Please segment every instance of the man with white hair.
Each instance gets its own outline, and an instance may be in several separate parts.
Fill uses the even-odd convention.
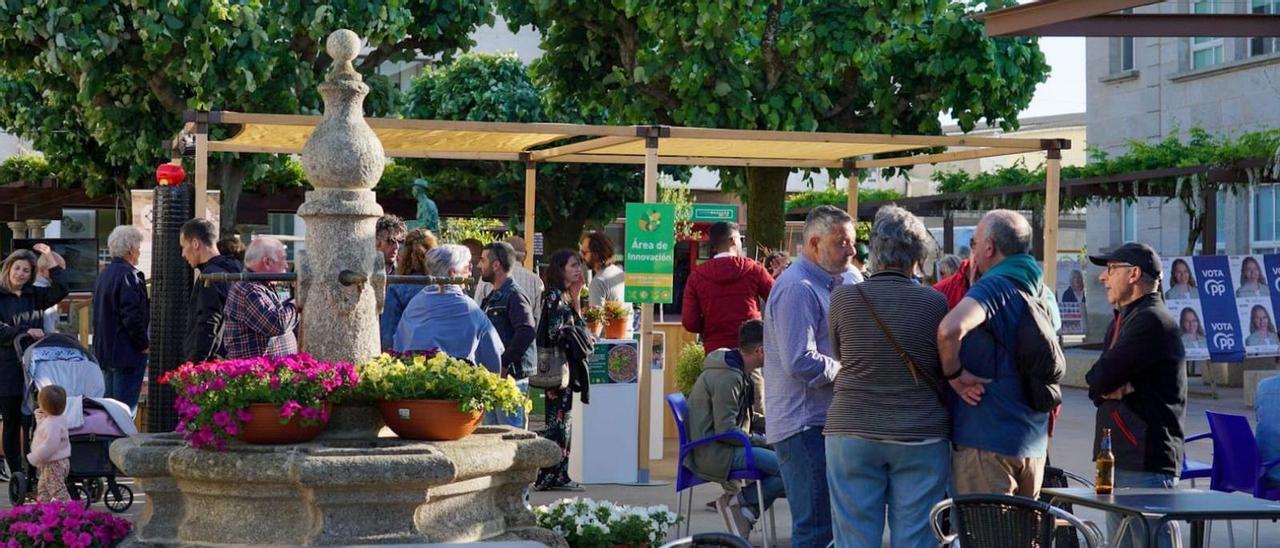
[[[465,294],[461,285],[448,284],[427,286],[412,299],[403,313],[394,338],[393,347],[396,352],[413,352],[437,349],[452,357],[468,360],[483,366],[495,374],[500,371],[504,346],[497,331],[481,308]],[[446,244],[427,252],[425,265],[430,276],[468,279],[471,275],[471,253],[466,247],[454,244]]]
[[[792,514],[793,545],[822,547],[830,543],[833,537],[823,432],[828,409],[833,397],[833,383],[841,364],[833,355],[828,318],[831,290],[846,283],[845,275],[856,239],[853,219],[841,209],[821,205],[810,212],[805,224],[803,254],[775,280],[765,308],[764,365],[766,424],[767,440],[776,450]]]
[[[276,291],[274,282],[243,281],[234,283],[228,293],[224,314],[225,320],[223,339],[228,358],[235,359],[263,356],[283,356],[299,352],[297,341],[294,331],[300,322],[299,309],[292,298],[282,300]],[[287,254],[284,244],[275,238],[261,237],[253,240],[247,248],[245,256],[247,271],[255,273],[284,273],[288,270]]]
[[[138,403],[142,381],[146,368],[149,345],[149,331],[150,309],[144,274],[136,268],[144,233],[132,224],[115,227],[108,237],[108,249],[113,259],[99,275],[95,283],[95,304],[93,308],[94,342],[94,353],[104,374],[105,396],[118,400],[133,409]]]

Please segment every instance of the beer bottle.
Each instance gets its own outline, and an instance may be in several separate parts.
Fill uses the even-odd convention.
[[[1097,475],[1096,473],[1095,488],[1097,494],[1103,495],[1112,493],[1114,484],[1114,472],[1115,460],[1112,451],[1111,432],[1109,428],[1103,428],[1100,452],[1095,460]]]

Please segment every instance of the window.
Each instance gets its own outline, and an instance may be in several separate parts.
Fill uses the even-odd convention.
[[[1255,56],[1264,55],[1280,51],[1280,38],[1270,37],[1249,38],[1249,56]],[[1280,0],[1251,0],[1250,9],[1250,13],[1256,15],[1280,15]]]
[[[1134,37],[1121,37],[1121,52],[1120,67],[1121,71],[1128,71],[1133,70],[1135,65]]]
[[[1278,197],[1275,184],[1261,185],[1252,193],[1253,208],[1252,231],[1252,251],[1256,253],[1271,252],[1280,247],[1280,234],[1277,234],[1276,201]]]
[[[1191,69],[1193,70],[1207,67],[1222,63],[1224,59],[1224,40],[1220,38],[1195,37],[1191,38]],[[1220,0],[1192,0],[1192,12],[1198,14],[1210,14],[1219,12]]]
[[[1125,242],[1137,241],[1137,202],[1132,200],[1123,202],[1122,209],[1122,216],[1123,220],[1122,231],[1122,241]]]

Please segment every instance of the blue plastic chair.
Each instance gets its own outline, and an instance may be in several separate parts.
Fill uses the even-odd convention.
[[[1179,475],[1181,479],[1189,479],[1191,482],[1191,487],[1195,489],[1195,483],[1196,479],[1211,478],[1212,472],[1212,464],[1186,458],[1186,451],[1184,450],[1182,466],[1181,471]],[[1207,439],[1212,439],[1212,433],[1206,432],[1185,438],[1184,443]]]
[[[679,451],[675,489],[677,497],[677,514],[685,516],[686,535],[691,527],[690,518],[693,502],[691,488],[706,482],[694,474],[685,463],[695,447],[727,439],[737,439],[746,447],[751,447],[750,439],[742,433],[737,431],[714,435],[690,441],[686,425],[688,414],[688,402],[682,393],[667,394],[666,399],[677,427],[679,443]],[[765,475],[755,468],[752,452],[748,450],[745,454],[746,468],[730,470],[728,479],[733,480],[755,481],[760,505],[758,516],[760,523],[764,523],[764,500],[761,482]],[[771,537],[776,536],[776,526],[765,525],[765,547],[769,546]],[[730,516],[721,515],[732,532],[739,534]],[[688,503],[686,507],[683,501],[683,496],[687,491]],[[770,509],[770,523],[772,523],[772,509]],[[678,524],[676,536],[680,535]]]
[[[1271,468],[1280,463],[1280,458],[1262,463],[1255,435],[1246,417],[1242,416],[1206,411],[1214,446],[1214,455],[1210,488],[1222,492],[1246,492],[1255,497],[1273,501],[1280,500],[1280,489],[1269,487],[1266,477]],[[1258,522],[1254,522],[1254,547],[1258,541]]]

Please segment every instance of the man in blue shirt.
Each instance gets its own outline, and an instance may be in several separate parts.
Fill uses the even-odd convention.
[[[504,346],[497,331],[484,312],[458,285],[428,286],[410,301],[403,314],[394,338],[394,350],[398,352],[425,351],[437,349],[452,357],[469,360],[482,366],[495,373],[500,371]],[[465,246],[446,244],[429,251],[425,257],[429,275],[443,277],[466,278],[470,276],[471,258],[469,250]]]
[[[823,547],[832,541],[830,501],[826,475],[825,442],[822,431],[833,395],[832,383],[841,366],[832,353],[828,316],[831,290],[844,283],[850,257],[854,254],[855,232],[852,218],[846,212],[831,206],[820,206],[809,213],[805,226],[803,254],[775,281],[765,308],[765,398],[767,439],[776,449],[792,515],[792,542],[794,546]]]
[[[955,494],[991,493],[1038,497],[1046,457],[1049,413],[1034,411],[1027,403],[1014,357],[1017,325],[1029,311],[1019,291],[1043,296],[1042,271],[1031,255],[1031,226],[1021,214],[1006,210],[988,211],[977,227],[972,244],[972,261],[980,276],[963,299],[945,318],[939,328],[938,345],[944,373],[954,392],[951,404]]]

